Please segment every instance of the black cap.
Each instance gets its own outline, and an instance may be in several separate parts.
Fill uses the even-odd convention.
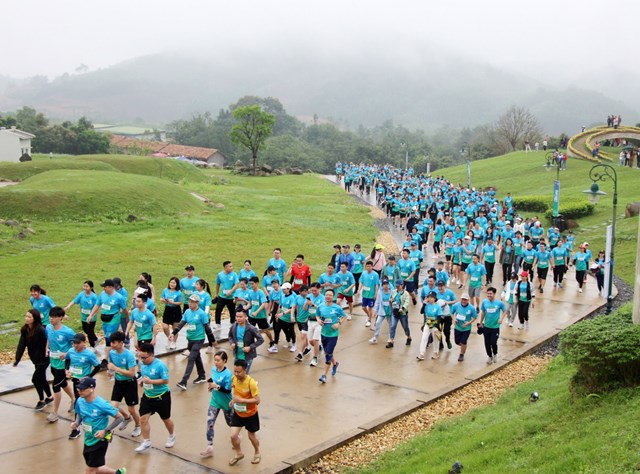
[[[84,390],[90,388],[95,388],[96,386],[96,381],[94,378],[90,377],[83,377],[77,384],[76,388],[79,390]]]
[[[332,247],[335,249],[337,249],[335,248],[339,249],[342,247],[338,244],[336,244]]]
[[[190,264],[185,267],[186,272],[187,271],[191,271],[196,269],[195,268],[193,265]]]
[[[356,244],[355,243],[354,248],[361,248],[361,245],[360,244]]]
[[[112,279],[107,279],[99,286],[104,287],[114,287],[115,285],[114,280]]]

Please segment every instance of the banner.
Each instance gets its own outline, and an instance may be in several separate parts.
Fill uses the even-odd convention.
[[[559,210],[560,188],[560,183],[559,179],[554,181],[553,203],[553,208],[552,213],[553,211],[553,217],[557,217],[559,214]]]

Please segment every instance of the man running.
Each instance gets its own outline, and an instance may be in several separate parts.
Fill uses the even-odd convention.
[[[124,420],[118,429],[124,430],[131,421],[135,421],[135,427],[131,434],[132,438],[141,435],[140,418],[136,407],[139,403],[139,399],[136,380],[136,373],[137,365],[134,354],[124,347],[125,343],[125,334],[120,331],[116,331],[112,336],[110,340],[112,350],[109,355],[109,360],[108,369],[115,374],[115,379],[111,397],[111,403],[114,407],[119,408]],[[129,416],[118,406],[124,398],[129,414]]]
[[[229,461],[229,465],[233,466],[245,457],[241,449],[241,444],[240,433],[243,427],[247,430],[249,439],[254,449],[254,455],[251,461],[252,464],[258,464],[261,460],[261,456],[259,446],[259,441],[256,435],[260,428],[260,423],[258,411],[258,405],[260,402],[260,396],[257,382],[247,374],[246,368],[246,361],[242,360],[237,360],[234,364],[234,373],[232,381],[232,399],[229,405],[233,410],[230,423],[231,429],[231,443],[236,455]]]
[[[339,332],[339,328],[345,318],[344,312],[340,306],[333,303],[333,290],[326,290],[324,304],[317,307],[317,319],[322,328],[321,333],[321,340],[323,348],[325,352],[325,365],[324,372],[319,381],[324,384],[330,368],[332,369],[332,375],[336,375],[337,370],[339,363],[334,357],[334,353],[338,340]]]

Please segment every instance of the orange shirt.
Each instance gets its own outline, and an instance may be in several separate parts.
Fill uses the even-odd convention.
[[[232,392],[234,396],[237,396],[245,399],[259,397],[258,383],[254,379],[247,375],[244,381],[240,382],[236,376],[234,375],[232,379]],[[243,417],[250,417],[257,413],[258,408],[256,403],[234,403],[233,407],[238,416]]]

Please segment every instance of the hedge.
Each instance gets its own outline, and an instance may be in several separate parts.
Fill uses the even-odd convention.
[[[550,196],[534,195],[528,196],[521,196],[514,198],[514,204],[517,210],[529,212],[544,213],[545,217],[549,219],[553,218],[552,213],[553,200]],[[581,198],[565,198],[560,200],[560,206],[559,213],[568,219],[576,219],[593,214],[594,210],[594,205]]]

